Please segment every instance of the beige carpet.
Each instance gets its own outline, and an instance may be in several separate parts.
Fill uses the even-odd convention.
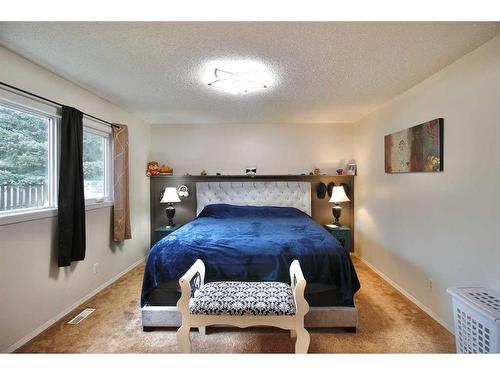
[[[130,272],[21,348],[16,352],[27,353],[176,353],[175,329],[165,329],[146,333],[142,331],[139,303],[139,299],[144,266],[139,266]],[[361,289],[356,295],[356,302],[359,312],[359,325],[357,333],[348,333],[341,329],[309,329],[311,336],[310,353],[449,353],[455,351],[454,338],[451,334],[362,263],[354,257],[355,264],[361,283]],[[206,337],[192,332],[193,353],[292,353],[294,349],[294,342],[285,330],[260,328],[252,329],[208,328]],[[96,308],[95,312],[78,325],[74,326],[65,323],[86,307]]]

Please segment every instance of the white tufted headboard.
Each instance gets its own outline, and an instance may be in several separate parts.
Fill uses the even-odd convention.
[[[200,213],[206,205],[219,203],[223,203],[237,205],[261,206],[293,207],[311,215],[311,186],[310,182],[302,181],[268,181],[246,182],[200,182],[196,183],[197,210],[196,215]]]

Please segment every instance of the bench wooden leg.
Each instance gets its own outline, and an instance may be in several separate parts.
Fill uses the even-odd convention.
[[[191,353],[191,347],[190,330],[190,326],[185,324],[184,324],[178,329],[177,334],[177,340],[180,352],[183,353]]]
[[[206,335],[206,326],[200,326],[199,328],[198,326],[199,333],[202,335]]]
[[[297,329],[296,332],[297,338],[295,346],[295,353],[298,354],[307,354],[309,346],[310,340],[310,336],[307,330],[302,327],[302,328]]]

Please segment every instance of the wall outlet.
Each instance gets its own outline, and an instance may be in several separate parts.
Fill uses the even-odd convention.
[[[433,279],[429,279],[428,282],[429,289],[431,289],[431,291],[434,287],[434,283]]]
[[[100,269],[100,267],[99,263],[95,263],[93,266],[93,272],[95,275],[99,273]]]

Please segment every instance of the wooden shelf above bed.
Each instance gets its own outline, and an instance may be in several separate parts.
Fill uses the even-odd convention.
[[[321,179],[328,178],[353,178],[356,176],[350,175],[302,175],[285,174],[281,175],[257,175],[253,176],[243,175],[208,175],[204,176],[200,175],[169,175],[153,176],[149,177],[154,179],[161,178],[173,178],[196,179],[222,179],[226,180],[233,179],[276,179],[280,180],[288,178],[300,179],[302,178],[307,180],[313,178]]]

